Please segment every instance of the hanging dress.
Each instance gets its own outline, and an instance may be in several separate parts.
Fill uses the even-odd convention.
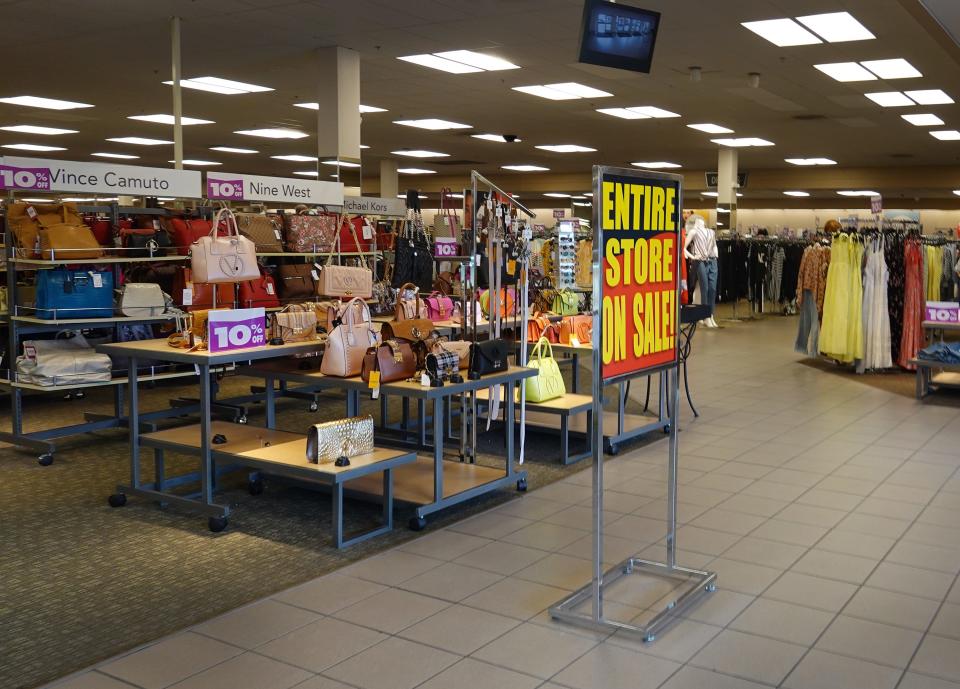
[[[823,320],[819,341],[820,353],[844,363],[850,363],[863,356],[862,298],[862,287],[861,270],[862,246],[847,234],[838,234],[833,241],[824,302]]]
[[[888,272],[887,289],[889,319],[891,334],[891,357],[894,362],[899,362],[903,328],[905,275],[904,254],[904,238],[901,232],[886,234],[884,256]]]
[[[904,262],[905,266],[903,328],[898,365],[911,370],[915,368],[908,363],[911,359],[915,358],[922,345],[922,313],[924,309],[923,254],[923,247],[916,240],[909,240],[904,243]]]
[[[863,295],[863,313],[864,355],[858,368],[858,373],[868,369],[883,369],[892,367],[891,348],[891,335],[887,293],[888,274],[884,254],[884,242],[882,238],[876,238],[867,248],[867,257],[864,272]]]

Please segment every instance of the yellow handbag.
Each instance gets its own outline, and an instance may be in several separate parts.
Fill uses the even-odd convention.
[[[552,346],[546,338],[540,338],[531,353],[527,366],[538,370],[538,374],[524,381],[526,397],[531,402],[542,402],[561,397],[566,394],[565,383],[558,365],[552,354]]]

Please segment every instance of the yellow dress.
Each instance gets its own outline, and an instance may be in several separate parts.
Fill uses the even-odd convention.
[[[861,265],[864,247],[847,234],[837,234],[833,240],[824,302],[823,319],[819,341],[820,353],[844,363],[850,363],[863,356],[862,300],[863,296]]]
[[[925,246],[925,269],[926,278],[925,293],[927,301],[939,301],[940,295],[940,285],[943,274],[943,247],[935,246]]]

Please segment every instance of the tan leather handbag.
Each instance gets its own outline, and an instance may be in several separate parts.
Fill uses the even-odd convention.
[[[318,335],[316,331],[317,321],[317,314],[312,304],[292,304],[271,315],[271,338],[281,338],[284,343],[312,341],[318,339]]]
[[[329,333],[325,351],[321,363],[321,373],[332,376],[343,377],[352,377],[361,373],[364,355],[369,348],[376,345],[378,341],[377,333],[373,332],[370,312],[366,303],[361,298],[354,298],[347,304],[342,317],[342,322]],[[357,309],[353,307],[358,304],[362,306],[361,316],[358,317]]]
[[[469,364],[469,356],[471,343],[466,341],[452,341],[442,340],[434,343],[431,349],[432,353],[436,353],[439,351],[451,352],[457,355],[459,359],[459,366],[460,370],[468,368]]]
[[[420,299],[418,286],[411,282],[406,282],[397,291],[397,295],[394,320],[397,321],[421,319],[428,319],[428,307],[425,301]],[[413,291],[414,295],[414,299],[406,298],[405,294],[408,290]]]
[[[417,359],[409,343],[391,339],[378,346],[369,348],[364,356],[361,374],[361,378],[365,381],[369,381],[371,372],[380,371],[380,383],[386,383],[408,379],[415,375],[417,368]]]
[[[51,259],[50,250],[80,249],[80,251],[64,251],[57,257],[94,258],[100,257],[103,253],[92,231],[84,224],[83,219],[74,203],[54,204],[13,203],[8,206],[7,219],[16,243],[20,250],[19,255],[26,257],[39,257],[41,248],[46,250],[44,258]],[[49,236],[44,240],[42,235],[48,233],[54,229],[53,237]],[[74,229],[60,229],[64,226]]]
[[[279,216],[270,216],[254,213],[236,213],[236,220],[240,234],[252,241],[257,252],[278,253],[283,252],[283,243],[281,230],[282,225],[279,221]]]
[[[258,279],[260,275],[256,254],[256,248],[253,242],[240,234],[235,217],[230,209],[222,208],[217,212],[209,235],[201,237],[191,245],[191,266],[196,282],[221,283],[239,282]],[[227,236],[218,236],[218,230],[223,220],[227,229]]]
[[[364,265],[359,267],[338,265],[331,263],[334,251],[331,247],[325,264],[320,272],[320,278],[317,284],[317,295],[341,298],[354,298],[371,299],[373,292],[373,272]],[[340,225],[348,226],[364,263],[366,258],[361,250],[359,241],[352,223],[341,221]]]

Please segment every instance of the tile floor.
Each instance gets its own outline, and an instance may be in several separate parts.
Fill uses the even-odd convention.
[[[694,421],[684,409],[678,539],[682,563],[719,572],[719,589],[649,646],[628,635],[592,633],[551,621],[546,608],[589,579],[590,472],[583,472],[473,518],[99,665],[56,685],[60,689],[179,688],[358,689],[536,689],[762,689],[960,689],[960,452],[960,410],[950,398],[921,404],[852,379],[803,366],[791,351],[795,320],[772,318],[699,334],[690,376],[701,417]],[[662,557],[665,442],[660,441],[606,462],[606,554],[611,563],[633,553]],[[634,576],[609,594],[608,615],[624,621],[647,615],[670,595],[669,584]]]

